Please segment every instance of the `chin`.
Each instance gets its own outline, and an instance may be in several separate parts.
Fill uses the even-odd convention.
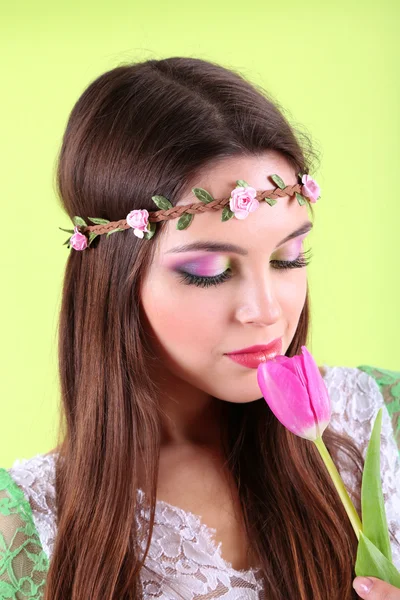
[[[225,398],[225,401],[230,402],[236,404],[246,404],[254,402],[261,399],[262,398],[261,393],[260,391],[260,396],[256,397],[258,398],[244,399],[243,398],[237,399],[237,398],[230,400],[226,400]]]
[[[244,389],[240,390],[239,386],[233,390],[226,390],[219,393],[214,393],[213,397],[219,400],[224,402],[228,402],[236,404],[245,404],[253,402],[263,398],[262,393],[258,386],[257,381],[255,386],[251,385]]]

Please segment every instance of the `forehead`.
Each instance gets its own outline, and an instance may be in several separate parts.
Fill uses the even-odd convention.
[[[242,221],[234,217],[225,222],[221,221],[222,209],[195,214],[191,223],[187,229],[176,230],[178,219],[168,220],[159,241],[159,253],[163,254],[175,246],[196,241],[215,241],[239,243],[251,252],[267,244],[273,248],[289,233],[304,223],[308,218],[307,203],[300,206],[295,196],[289,197],[278,198],[276,205],[271,206],[263,200],[259,203],[257,210],[250,214]],[[191,190],[194,186],[204,188],[216,199],[227,198],[236,186],[236,181],[242,179],[257,190],[273,189],[277,186],[267,178],[271,175],[278,174],[288,186],[297,184],[297,172],[283,157],[275,153],[266,153],[258,156],[241,156],[221,159],[211,164],[193,179],[188,186],[189,190],[178,202],[177,206],[201,203]]]

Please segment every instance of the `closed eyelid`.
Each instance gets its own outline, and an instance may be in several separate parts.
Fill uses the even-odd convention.
[[[179,271],[183,270],[199,276],[213,276],[226,270],[230,265],[230,258],[225,255],[208,254],[198,258],[180,263],[180,265],[175,265],[174,269]]]
[[[177,263],[172,265],[174,270],[188,270],[195,273],[202,271],[213,271],[220,272],[232,265],[235,261],[248,260],[248,257],[243,258],[239,257],[230,257],[223,253],[219,254],[215,252],[207,252],[206,254],[189,258],[185,260],[181,260]],[[277,248],[275,248],[272,254],[282,253],[282,248],[287,248],[295,252],[299,251],[302,244],[308,233],[307,233],[289,241]]]
[[[276,248],[273,253],[275,255],[284,251],[287,253],[292,251],[297,252],[299,251],[304,241],[308,237],[309,232],[302,235],[288,241],[282,245]]]

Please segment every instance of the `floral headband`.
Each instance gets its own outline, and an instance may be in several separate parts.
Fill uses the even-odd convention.
[[[314,203],[320,198],[320,188],[314,179],[307,174],[298,173],[298,177],[301,182],[287,187],[278,174],[270,175],[277,187],[272,190],[260,191],[256,190],[243,180],[236,180],[237,186],[233,189],[229,198],[218,200],[214,199],[211,194],[202,188],[192,188],[193,193],[202,202],[178,207],[174,207],[166,197],[159,195],[151,196],[154,202],[160,210],[149,212],[145,209],[136,209],[131,211],[125,219],[112,222],[108,220],[99,218],[87,218],[96,225],[88,226],[82,217],[76,216],[72,219],[75,226],[73,230],[58,228],[73,234],[63,245],[71,246],[76,250],[83,250],[88,247],[97,236],[106,233],[107,237],[113,233],[133,228],[135,235],[139,238],[151,239],[155,234],[157,222],[172,219],[179,217],[177,225],[178,230],[186,229],[192,221],[195,214],[210,210],[218,210],[223,207],[221,221],[226,222],[234,216],[239,219],[244,219],[258,208],[260,201],[265,200],[271,207],[277,202],[276,198],[295,195],[300,205],[304,205],[307,201]]]

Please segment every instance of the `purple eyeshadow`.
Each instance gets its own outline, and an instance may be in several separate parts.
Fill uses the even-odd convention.
[[[210,253],[209,254],[187,260],[182,260],[172,266],[174,271],[185,272],[200,277],[211,277],[220,275],[228,269],[231,265],[230,258],[226,256]],[[276,260],[282,260],[286,261],[295,260],[298,256],[301,250],[303,241],[307,234],[301,236],[294,241],[292,243],[285,253],[281,252],[279,256],[277,252],[274,258]]]
[[[213,256],[207,256],[194,260],[186,262],[180,264],[178,270],[187,272],[194,275],[199,276],[210,277],[218,275],[225,271],[229,265],[229,257],[215,255]]]

